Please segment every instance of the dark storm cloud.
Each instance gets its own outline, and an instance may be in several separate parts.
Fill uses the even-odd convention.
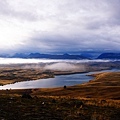
[[[71,35],[66,37],[64,36],[52,34],[51,34],[46,33],[46,36],[44,32],[44,34],[41,38],[41,35],[36,35],[32,38],[31,39],[28,44],[30,46],[35,46],[31,49],[33,50],[41,52],[59,52],[63,53],[73,51],[73,52],[77,51],[81,51],[88,50],[90,49],[94,51],[95,50],[105,50],[112,49],[110,50],[114,49],[114,51],[117,47],[119,50],[120,43],[119,41],[114,39],[114,42],[113,39],[103,35],[104,36],[92,35],[86,35],[86,37],[84,33],[82,36],[82,34],[78,36]]]

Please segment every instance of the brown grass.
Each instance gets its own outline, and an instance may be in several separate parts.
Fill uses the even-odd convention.
[[[16,90],[0,90],[0,102],[1,106],[0,111],[0,119],[6,119],[10,120],[17,119],[36,120],[54,120],[52,119],[59,120],[119,120],[120,116],[120,86],[118,85],[120,81],[120,73],[118,72],[116,73],[105,73],[97,74],[95,79],[87,83],[81,85],[73,86],[67,86],[65,89],[64,87],[60,88],[52,88],[46,89],[48,88],[42,89],[38,88],[38,89]],[[25,99],[21,98],[21,97],[23,93],[28,93],[31,95],[33,99]],[[117,81],[117,85],[113,83]],[[81,106],[80,104],[82,101],[83,105]]]
[[[52,73],[48,71],[44,71],[40,69],[27,69],[13,68],[0,68],[0,85],[3,85],[17,82],[31,80],[35,80],[39,79],[46,78],[54,77],[53,73]]]

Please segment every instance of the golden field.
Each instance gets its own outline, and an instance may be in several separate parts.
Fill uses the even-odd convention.
[[[119,120],[120,118],[120,72],[113,72],[109,73],[105,73],[93,74],[94,78],[94,79],[86,83],[80,85],[55,88],[47,88],[27,89],[21,89],[11,90],[13,89],[0,90],[0,119],[3,120],[59,120]],[[85,69],[81,70],[67,71],[56,71],[44,70],[40,68],[35,68],[30,66],[29,65],[27,69],[24,65],[6,66],[0,66],[0,84],[3,85],[16,82],[30,80],[36,80],[38,79],[54,77],[56,75],[67,74],[71,74],[85,72],[102,70],[106,69],[110,69],[111,67],[115,67],[119,68],[119,64],[113,63],[91,63],[88,65],[85,64]]]

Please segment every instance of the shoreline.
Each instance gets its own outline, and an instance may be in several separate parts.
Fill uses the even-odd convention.
[[[20,82],[30,81],[34,81],[38,80],[43,79],[55,78],[56,76],[67,75],[80,74],[82,74],[92,72],[98,72],[96,71],[84,71],[86,72],[78,71],[80,72],[76,71],[78,72],[72,71],[61,71],[63,72],[59,71],[59,73],[52,73],[51,71],[52,75],[50,75],[46,74],[45,77],[40,77],[39,79],[35,78],[37,79],[33,79],[31,76],[31,79],[23,80],[1,80],[0,82],[2,82],[2,84],[0,84],[0,86],[9,85],[10,84],[14,84]],[[99,70],[97,71],[101,71],[103,70]],[[88,74],[87,76],[89,76]],[[91,74],[90,76],[92,76]],[[44,74],[44,73],[43,72],[43,74]],[[50,86],[50,88],[51,88],[51,87]],[[55,87],[54,86],[54,88],[55,88]]]
[[[102,70],[92,71],[94,70],[90,71],[83,71],[85,72],[81,71],[57,71],[57,74],[55,70],[55,72],[50,72],[48,73],[44,72],[40,74],[45,76],[41,77],[40,75],[38,79],[37,77],[35,78],[31,77],[30,79],[25,80],[1,80],[0,83],[2,81],[2,85],[1,83],[0,86],[2,86],[12,84],[19,82],[32,81],[41,80],[39,79],[44,79],[55,78],[57,76],[66,75],[81,74],[92,72],[100,72],[103,71],[104,73],[104,70],[113,70],[111,69],[100,69]],[[97,76],[93,74],[92,74],[86,76],[90,76],[95,78]],[[80,84],[81,85],[87,83],[92,80],[88,80],[90,81]],[[96,74],[98,73],[94,73]],[[52,88],[51,86],[50,88]],[[53,88],[55,88],[54,86]]]
[[[71,86],[66,86],[66,88],[62,87],[46,88],[36,88],[20,89],[13,89],[7,90],[11,91],[11,95],[13,93],[17,93],[17,92],[21,94],[25,91],[31,91],[32,93],[32,95],[43,96],[63,96],[76,98],[76,97],[93,98],[107,99],[120,100],[119,92],[120,86],[120,81],[119,83],[120,77],[120,72],[111,72],[107,73],[101,73],[95,76],[93,80],[87,82],[82,84]],[[1,95],[2,94],[6,94],[6,89],[4,90],[0,90]],[[115,77],[116,79],[116,80],[114,79]]]
[[[24,64],[8,65],[4,65],[0,66],[0,84],[1,86],[9,84],[13,84],[17,82],[29,81],[34,80],[43,79],[52,78],[56,76],[64,75],[81,74],[86,74],[90,72],[98,72],[102,70],[110,70],[114,68],[115,69],[120,69],[120,64],[118,63],[113,62],[109,62],[105,63],[101,62],[100,63],[96,62],[92,63],[91,62],[89,63],[82,63],[84,64],[79,63],[75,63],[73,64],[69,63],[68,65],[72,65],[70,67],[74,68],[75,67],[77,69],[70,69],[66,71],[63,71],[59,69],[58,70],[50,69],[48,68],[51,67],[52,66],[53,68],[54,63],[49,63],[51,64],[46,63],[38,64]],[[50,67],[46,68],[44,67],[48,66]],[[67,68],[67,66],[62,66],[65,67]],[[82,69],[81,67],[82,65]],[[55,69],[55,66],[54,67]]]
[[[74,85],[67,85],[69,86],[66,85],[68,87],[72,87],[79,86],[83,87],[82,86],[90,87],[90,84],[94,82],[99,75],[109,73],[107,74],[113,73],[117,73],[115,72],[104,72],[104,69],[103,72],[99,71],[101,73],[94,73],[86,75],[86,76],[90,76],[93,77],[89,80],[83,83]],[[53,87],[40,87],[36,88],[38,87],[32,88],[34,87],[30,88],[9,88],[11,89],[15,89],[13,90],[18,89],[53,89],[62,88],[65,86],[63,85],[64,86],[60,86],[56,87],[57,86]],[[88,72],[79,72],[79,73],[65,74],[61,74],[64,75],[68,75],[77,74],[90,73]],[[12,84],[19,82],[23,82],[32,81],[37,81],[35,80],[27,80],[25,81],[17,81],[13,83],[9,83]],[[55,75],[54,78],[56,76],[60,76],[60,73],[59,75]],[[42,78],[45,79],[50,79],[48,78]],[[5,85],[9,85],[10,84],[5,84]],[[94,72],[99,72],[97,71],[96,71]],[[105,87],[110,87],[108,86],[107,86]],[[93,72],[92,70],[91,72]],[[40,80],[39,78],[38,80]],[[94,87],[93,85],[92,87]],[[93,79],[92,80],[92,78],[93,78]],[[5,90],[5,89],[4,88],[4,90]],[[3,85],[3,86],[4,86],[4,85]]]

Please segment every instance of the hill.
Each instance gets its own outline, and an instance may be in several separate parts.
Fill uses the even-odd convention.
[[[81,55],[74,55],[66,54],[68,53],[61,55],[63,54],[58,55],[46,54],[35,53],[25,54],[21,54],[17,53],[11,57],[16,58],[40,58],[53,59],[90,59],[86,57]]]
[[[120,59],[120,53],[103,53],[99,56],[98,57],[97,59]]]
[[[22,120],[20,119],[27,120],[58,120],[119,120],[120,116],[120,95],[119,97],[120,90],[119,92],[120,86],[118,85],[120,78],[120,72],[115,72],[117,73],[103,73],[95,75],[96,77],[95,79],[85,84],[76,86],[59,88],[39,89],[30,89],[22,90],[24,89],[18,90],[0,90],[0,102],[1,106],[0,113],[0,119],[8,120]]]

